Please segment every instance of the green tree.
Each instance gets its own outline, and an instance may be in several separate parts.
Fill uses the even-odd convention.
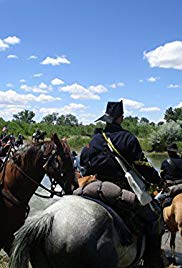
[[[123,128],[124,128],[130,131],[134,134],[138,136],[138,126],[139,118],[137,117],[127,116],[129,117],[125,117],[122,124]]]
[[[61,115],[57,118],[56,123],[58,125],[63,126],[65,123],[65,116],[63,115]]]
[[[140,119],[140,124],[145,123],[147,123],[148,125],[149,121],[147,118],[143,117]]]
[[[36,121],[32,120],[35,115],[36,114],[32,111],[26,110],[26,109],[23,111],[21,111],[17,114],[13,114],[13,116],[15,119],[16,120],[22,121],[28,123],[28,124],[35,123],[35,122]]]
[[[166,121],[166,122],[170,122],[168,121],[172,120],[176,122],[178,120],[182,120],[182,108],[176,108],[174,109],[171,107],[169,108],[165,111],[164,118]]]
[[[41,122],[44,123],[44,122],[47,123],[53,124],[57,122],[58,113],[57,113],[53,112],[55,113],[49,114],[44,117],[43,118]]]
[[[76,118],[77,117],[71,114],[67,114],[65,118],[65,125],[73,126],[77,126],[78,124],[78,119]]]
[[[57,118],[56,124],[61,125],[72,126],[76,126],[80,125],[78,123],[78,119],[76,118],[77,117],[71,114],[66,114],[68,115],[62,115]]]
[[[159,151],[163,151],[166,147],[166,145],[175,141],[180,141],[181,137],[181,128],[180,124],[171,120],[171,121],[162,125],[158,126],[158,129],[151,132],[150,136],[149,137],[149,142],[154,150]]]

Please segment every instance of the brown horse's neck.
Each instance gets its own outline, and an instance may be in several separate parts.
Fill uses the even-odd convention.
[[[38,187],[38,186],[42,180],[45,174],[42,168],[39,169],[30,163],[28,168],[24,169],[24,167],[18,167],[15,163],[11,162],[7,162],[6,169],[4,181],[4,190],[9,193],[13,196],[21,203],[25,205],[27,205],[32,196]]]

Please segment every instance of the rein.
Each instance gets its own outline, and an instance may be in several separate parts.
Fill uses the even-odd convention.
[[[8,151],[8,153],[0,169],[0,172],[3,171],[2,177],[0,181],[0,187],[3,188],[4,180],[5,176],[5,172],[7,161],[10,155],[12,147],[13,148],[14,147],[12,143],[11,143],[10,147]]]
[[[62,197],[63,196],[63,192],[62,191],[60,192],[53,190],[49,189],[43,185],[44,184],[39,183],[31,177],[24,172],[17,164],[15,164],[16,168],[20,171],[20,173],[28,179],[39,187],[40,187],[50,193],[50,196],[44,196],[40,194],[36,193],[34,193],[38,196],[45,198],[50,198],[54,196],[55,195],[60,196],[58,197]],[[52,186],[52,181],[51,184]]]

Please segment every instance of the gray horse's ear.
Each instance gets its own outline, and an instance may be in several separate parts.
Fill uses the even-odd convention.
[[[53,141],[56,145],[60,155],[62,156],[60,157],[64,157],[65,155],[64,149],[60,140],[58,137],[57,133],[54,133],[53,135],[52,133],[51,140],[53,140]]]

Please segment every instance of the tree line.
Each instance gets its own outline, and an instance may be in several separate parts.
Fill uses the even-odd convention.
[[[54,113],[44,116],[40,122],[34,121],[35,113],[32,111],[26,109],[16,114],[13,115],[13,119],[10,121],[6,121],[2,118],[0,118],[0,124],[1,130],[4,125],[8,125],[9,132],[14,134],[16,136],[21,133],[26,139],[30,139],[32,135],[38,127],[42,131],[47,131],[47,137],[50,137],[51,133],[57,132],[60,137],[67,137],[70,145],[75,148],[79,148],[83,146],[89,142],[94,133],[94,128],[104,128],[105,123],[99,122],[95,124],[91,124],[85,125],[76,118],[73,114],[61,115]],[[130,131],[138,137],[142,146],[143,150],[154,151],[164,151],[167,145],[172,142],[176,142],[181,149],[182,147],[182,108],[175,108],[169,107],[165,112],[163,121],[157,123],[151,122],[145,117],[140,118],[131,116],[125,117],[122,126],[126,129]]]

